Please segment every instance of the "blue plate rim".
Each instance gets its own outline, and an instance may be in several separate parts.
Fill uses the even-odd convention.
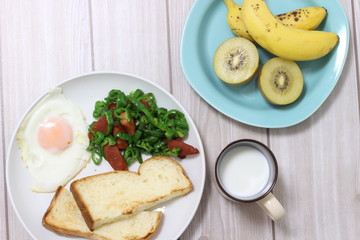
[[[245,118],[240,118],[233,113],[224,110],[216,104],[216,99],[209,97],[202,93],[202,89],[198,86],[192,80],[192,73],[187,70],[186,64],[185,53],[187,48],[186,43],[188,37],[188,33],[189,29],[195,25],[193,18],[199,23],[202,21],[202,18],[206,11],[209,6],[216,0],[210,1],[204,1],[196,0],[190,11],[185,23],[182,34],[180,49],[180,62],[185,76],[190,85],[200,97],[204,99],[207,103],[221,113],[235,120],[251,126],[266,128],[283,128],[292,126],[297,124],[305,120],[310,117],[313,113],[317,111],[330,95],[339,80],[348,57],[349,44],[350,38],[350,29],[348,19],[346,13],[344,9],[338,0],[334,1],[332,4],[338,4],[342,15],[344,16],[343,21],[343,26],[345,26],[345,32],[338,42],[346,40],[345,41],[343,57],[341,64],[337,69],[336,74],[333,78],[332,84],[327,89],[321,96],[315,107],[294,121],[286,123],[276,123],[272,122],[264,123],[253,122],[248,120]],[[339,46],[339,42],[336,47],[337,49]]]

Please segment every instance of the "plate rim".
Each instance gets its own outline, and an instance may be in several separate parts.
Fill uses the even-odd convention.
[[[49,89],[58,87],[62,88],[62,85],[80,78],[96,76],[97,75],[114,75],[130,77],[135,78],[139,80],[147,83],[158,89],[172,99],[184,112],[187,116],[187,120],[194,126],[193,130],[196,136],[195,137],[199,140],[199,144],[198,148],[202,153],[200,159],[203,166],[201,170],[202,177],[201,177],[199,182],[201,187],[197,196],[193,210],[189,213],[189,217],[187,221],[176,236],[175,236],[174,240],[178,239],[186,230],[194,218],[199,207],[204,194],[205,185],[206,179],[206,159],[203,142],[200,135],[197,127],[195,123],[188,112],[182,104],[167,90],[158,84],[147,79],[143,77],[133,74],[125,72],[115,71],[92,71],[72,76],[51,86],[43,93],[35,99],[22,115],[13,132],[6,150],[5,165],[5,184],[7,195],[10,200],[12,208],[17,218],[26,231],[33,239],[37,239],[29,228],[25,223],[19,212],[19,211],[15,204],[11,191],[9,177],[10,157],[10,153],[16,140],[16,135],[19,128],[21,124],[26,116],[31,110],[47,93]]]
[[[346,13],[341,3],[337,0],[336,0],[331,4],[335,4],[339,5],[341,13],[344,17],[343,25],[345,26],[345,33],[346,39],[344,56],[341,64],[338,68],[338,73],[334,76],[335,80],[324,97],[320,98],[319,102],[315,106],[315,107],[306,113],[297,118],[292,122],[282,123],[254,123],[248,119],[244,119],[230,112],[226,111],[222,109],[223,107],[217,105],[215,101],[217,100],[203,94],[200,87],[195,85],[190,76],[191,75],[187,69],[184,57],[186,50],[185,44],[187,36],[187,32],[192,23],[190,21],[192,17],[194,17],[198,21],[197,25],[201,23],[204,12],[206,10],[216,1],[214,0],[210,1],[195,1],[191,9],[185,22],[182,34],[180,48],[180,61],[183,72],[187,80],[190,85],[199,96],[212,107],[219,112],[228,117],[236,121],[252,126],[256,127],[273,129],[290,127],[298,124],[302,122],[314,114],[323,104],[329,97],[333,91],[335,87],[339,81],[345,65],[347,61],[348,57],[348,53],[350,45],[350,30],[348,18]],[[196,11],[197,11],[197,17],[193,16]],[[194,40],[197,41],[198,37]],[[338,47],[339,43],[335,46]],[[234,34],[233,37],[237,37]]]

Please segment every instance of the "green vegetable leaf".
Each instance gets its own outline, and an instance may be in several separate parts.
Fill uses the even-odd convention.
[[[180,148],[176,148],[169,150],[164,139],[182,138],[187,136],[189,128],[185,115],[178,110],[174,109],[168,110],[162,107],[158,107],[153,93],[145,93],[139,88],[127,95],[120,90],[113,89],[108,94],[103,101],[96,101],[93,113],[94,118],[98,119],[105,115],[108,123],[108,128],[106,133],[99,132],[95,132],[90,128],[95,122],[90,125],[89,131],[93,136],[87,149],[92,152],[92,158],[95,164],[100,164],[103,154],[103,148],[106,144],[115,145],[116,139],[120,139],[128,141],[128,147],[122,152],[128,166],[135,161],[142,163],[142,153],[149,154],[153,156],[159,155],[174,156],[178,156]],[[126,113],[126,119],[130,122],[132,117],[136,126],[136,131],[134,136],[121,132],[112,135],[113,131],[114,123],[119,123],[123,117],[119,115],[124,112]],[[112,107],[108,110],[110,103]]]

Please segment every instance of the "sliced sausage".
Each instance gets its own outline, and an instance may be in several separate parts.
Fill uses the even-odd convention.
[[[106,117],[107,116],[102,116],[102,117],[98,119],[98,120],[91,128],[92,130],[96,132],[99,131],[105,133],[107,132],[108,127],[108,123]],[[90,140],[92,139],[92,135],[94,135],[90,132],[89,131],[88,136]]]
[[[185,143],[181,138],[171,139],[173,140],[166,139],[165,141],[169,150],[173,150],[173,149],[178,147],[182,149],[179,152],[179,153],[178,157],[182,159],[186,157],[188,155],[198,154],[199,153],[198,149],[190,145]]]
[[[128,147],[128,141],[121,139],[117,138],[116,141],[118,149],[123,150]],[[126,131],[122,125],[118,123],[115,123],[113,129],[113,136],[114,136],[119,132],[126,133]]]
[[[119,115],[123,118],[120,121],[121,124],[125,129],[128,134],[132,136],[135,134],[136,130],[136,128],[134,120],[132,117],[133,116],[130,116],[130,120],[129,122],[126,118],[126,112],[123,112]]]
[[[112,109],[116,109],[116,103],[112,103],[108,105],[108,109],[111,110]]]
[[[108,144],[104,146],[104,152],[105,158],[109,163],[114,170],[128,170],[125,160],[120,151],[116,145],[108,145]]]
[[[146,98],[147,99],[141,99],[140,102],[148,109],[150,109],[151,108],[149,104],[147,102],[150,100]]]

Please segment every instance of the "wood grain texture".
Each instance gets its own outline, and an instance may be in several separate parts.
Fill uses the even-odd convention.
[[[351,42],[349,54],[342,74],[336,87],[330,96],[314,115],[302,123],[294,127],[276,130],[270,130],[270,145],[279,158],[280,178],[277,194],[288,210],[287,215],[284,220],[275,225],[275,239],[358,239],[360,235],[360,229],[355,226],[360,226],[359,171],[360,162],[359,111],[356,69],[357,69],[353,47],[353,42]],[[352,16],[351,6],[344,0],[343,5],[350,21]],[[352,28],[356,27],[350,22]]]
[[[0,197],[1,195],[0,202],[0,238],[2,239],[6,239],[8,230],[7,223],[7,200],[5,176],[5,157],[6,159],[5,151],[6,153],[5,147],[4,130],[5,126],[4,117],[4,96],[3,91],[0,91],[0,97],[1,101],[0,106],[0,132],[1,142],[0,149],[1,157],[4,161],[0,161],[0,177],[1,175],[0,182]],[[0,89],[3,90],[3,83],[1,73],[0,76]],[[2,56],[1,53],[1,47],[0,49],[0,56]],[[1,69],[1,64],[0,67],[0,73],[2,72]],[[1,28],[0,31],[1,33]],[[1,37],[0,40],[1,41]]]
[[[8,231],[7,216],[8,213],[7,208],[8,202],[6,191],[6,186],[5,169],[5,165],[6,153],[4,129],[5,129],[4,104],[4,86],[2,72],[2,66],[0,63],[0,97],[1,101],[0,106],[0,126],[1,142],[0,149],[1,157],[4,161],[0,161],[0,173],[1,178],[0,183],[0,197],[1,195],[0,202],[1,200],[0,207],[0,239],[6,239],[8,235]],[[0,59],[2,59],[1,36],[0,38]],[[1,17],[0,18],[0,33],[2,32]]]
[[[355,51],[355,55],[356,67],[354,70],[356,74],[358,95],[360,92],[360,48],[359,50],[360,44],[360,28],[359,30],[360,22],[360,17],[359,13],[360,7],[360,2],[355,0],[352,0],[351,3],[350,8],[352,11],[350,23],[352,32],[353,48]],[[343,5],[347,6],[350,4],[345,1],[344,0]],[[360,101],[360,95],[359,97],[359,103]]]
[[[0,1],[1,40],[2,74],[3,112],[6,117],[5,127],[2,134],[6,149],[16,126],[25,112],[33,102],[51,87],[69,77],[91,71],[90,28],[89,24],[88,1]],[[30,237],[18,220],[8,199],[8,218],[7,216],[9,239],[30,239]]]
[[[299,240],[306,239],[360,239],[360,162],[359,77],[360,15],[360,2],[353,0],[341,0],[348,17],[352,35],[349,55],[342,76],[331,95],[312,117],[295,126],[283,129],[265,129],[248,126],[228,118],[207,104],[190,86],[182,71],[180,61],[180,47],[183,28],[194,0],[173,1],[161,0],[106,0],[46,1],[0,0],[0,78],[1,82],[0,97],[1,155],[4,159],[0,163],[1,178],[0,183],[0,239],[27,240],[32,239],[16,216],[5,191],[5,153],[17,124],[30,105],[51,87],[69,77],[91,71],[115,71],[126,72],[146,78],[171,92],[187,110],[197,126],[205,148],[207,178],[203,197],[196,215],[180,240],[247,239]],[[287,216],[275,225],[255,204],[235,204],[223,198],[216,189],[213,176],[216,157],[225,146],[232,141],[240,138],[253,138],[269,145],[277,157],[279,168],[278,184],[273,191],[287,210]]]
[[[236,204],[225,199],[220,195],[215,186],[214,173],[214,167],[216,159],[222,148],[232,141],[243,138],[254,138],[266,143],[266,130],[257,128],[250,127],[232,120],[218,112],[209,105],[196,94],[187,81],[182,71],[180,61],[180,48],[182,32],[189,10],[192,6],[192,2],[180,1],[168,1],[169,14],[169,30],[171,65],[172,93],[190,113],[200,133],[205,149],[207,177],[203,197],[196,215],[187,230],[180,239],[199,239],[203,240],[212,239],[272,239],[272,230],[271,222],[255,204]]]
[[[146,1],[137,0],[131,1],[122,0],[120,1],[114,1],[92,0],[91,3],[93,34],[93,54],[94,69],[98,71],[110,70],[134,74],[145,78],[160,85],[168,91],[170,86],[169,71],[169,62],[167,32],[166,12],[165,1],[154,0]]]

